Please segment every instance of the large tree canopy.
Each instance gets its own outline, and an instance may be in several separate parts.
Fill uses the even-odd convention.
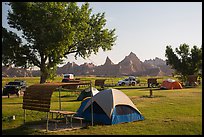
[[[100,48],[104,51],[110,50],[115,43],[116,39],[115,33],[115,29],[110,30],[104,27],[106,24],[105,13],[92,14],[92,10],[89,6],[89,3],[85,3],[80,7],[74,2],[10,2],[9,4],[11,7],[12,11],[9,11],[8,16],[8,23],[10,27],[22,32],[22,37],[17,36],[14,32],[9,32],[2,28],[2,44],[3,48],[2,55],[4,64],[14,64],[17,66],[30,67],[28,66],[33,65],[39,67],[41,72],[41,78],[40,83],[47,82],[45,80],[55,75],[57,64],[62,63],[63,59],[67,58],[67,55],[74,53],[76,58],[79,57],[85,58],[89,57],[92,53],[97,54]],[[22,38],[26,41],[22,42]]]
[[[176,72],[182,76],[182,80],[185,81],[188,75],[195,75],[199,73],[199,72],[202,68],[202,47],[200,48],[196,47],[198,46],[193,46],[193,48],[191,49],[188,47],[190,46],[184,43],[179,46],[179,48],[176,48],[174,52],[171,46],[166,46],[165,56],[167,57],[167,61],[166,59],[167,65],[173,66],[171,67],[176,70]]]

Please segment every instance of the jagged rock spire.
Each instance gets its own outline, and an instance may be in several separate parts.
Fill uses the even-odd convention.
[[[114,64],[110,59],[107,55],[107,57],[104,65],[114,65]]]

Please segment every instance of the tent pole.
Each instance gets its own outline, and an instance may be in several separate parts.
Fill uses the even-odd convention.
[[[59,110],[61,110],[61,97],[60,93],[62,88],[62,86],[60,86],[59,89]]]
[[[90,80],[90,85],[91,97],[91,113],[92,121],[91,119],[92,123],[92,127],[93,125],[93,99],[92,88],[92,84]]]

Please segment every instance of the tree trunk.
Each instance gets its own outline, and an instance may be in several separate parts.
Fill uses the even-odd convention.
[[[45,83],[47,79],[47,74],[46,73],[41,71],[40,84]]]
[[[45,65],[40,65],[42,66],[40,70],[41,71],[40,84],[45,83],[48,77],[48,72],[46,70]]]

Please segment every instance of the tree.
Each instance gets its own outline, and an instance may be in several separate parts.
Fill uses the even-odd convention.
[[[193,48],[191,49],[188,47],[190,46],[184,43],[179,46],[179,48],[176,48],[175,51],[176,51],[175,53],[170,45],[166,47],[165,55],[167,58],[166,63],[167,61],[167,65],[169,65],[174,69],[175,69],[177,74],[180,74],[183,82],[185,82],[187,78],[188,75],[194,75],[199,73],[199,72],[202,68],[202,47],[200,48],[196,47],[198,46],[193,46]]]
[[[57,65],[58,64],[62,63],[65,58],[68,58],[68,55],[74,53],[76,60],[78,56],[84,58],[90,57],[91,53],[97,54],[100,48],[104,51],[110,50],[115,43],[117,36],[115,36],[115,29],[110,30],[104,27],[106,24],[105,13],[91,14],[92,10],[89,6],[89,3],[85,3],[80,7],[74,2],[25,2],[21,3],[17,2],[10,2],[9,4],[11,7],[12,11],[9,11],[8,16],[8,23],[10,27],[22,32],[22,36],[18,37],[17,35],[12,32],[8,32],[2,29],[5,33],[4,37],[13,36],[13,42],[17,41],[14,45],[8,41],[6,42],[3,41],[8,39],[2,39],[3,50],[2,53],[3,59],[3,63],[13,63],[17,66],[29,67],[31,65],[39,67],[41,72],[41,76],[40,83],[44,83],[48,78],[52,78],[55,76]],[[15,53],[11,56],[7,56],[8,53]]]
[[[17,48],[20,44],[21,43],[22,43],[21,39],[14,33],[10,31],[9,32],[4,28],[2,26],[2,49],[3,53],[7,53],[6,54],[2,54],[2,63],[7,66],[9,66],[13,64],[17,63],[16,52],[19,52],[19,50],[17,50]]]

